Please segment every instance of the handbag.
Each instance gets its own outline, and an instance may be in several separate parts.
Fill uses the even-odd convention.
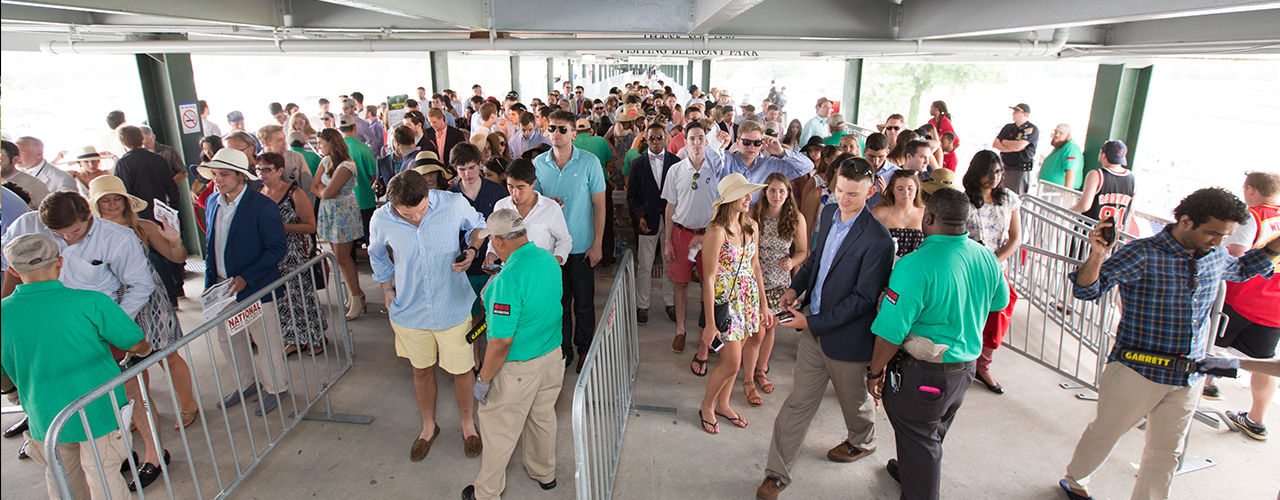
[[[729,303],[727,299],[724,303],[716,302],[713,308],[713,317],[717,330],[723,333],[730,327],[729,308]],[[730,290],[736,290],[742,267],[741,261],[735,274],[733,284]]]
[[[326,288],[327,282],[327,272],[328,262],[322,260],[320,265],[313,266],[311,271],[315,290],[322,290]],[[312,233],[311,238],[311,249],[307,261],[312,259],[319,255],[318,248],[318,241],[316,235]]]

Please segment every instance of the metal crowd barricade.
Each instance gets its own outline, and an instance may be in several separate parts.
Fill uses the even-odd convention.
[[[575,480],[578,499],[607,499],[611,497],[629,411],[638,411],[675,414],[675,408],[640,406],[634,404],[636,374],[639,364],[638,326],[636,318],[635,254],[628,248],[619,262],[618,271],[593,339],[574,390],[572,412],[575,458]]]
[[[57,449],[59,436],[77,414],[88,436],[94,435],[85,419],[85,407],[105,396],[115,408],[121,407],[114,390],[135,379],[140,383],[143,402],[136,402],[134,412],[145,412],[146,429],[139,429],[161,443],[158,448],[174,450],[172,464],[162,467],[163,492],[151,487],[152,494],[167,493],[168,498],[223,499],[242,483],[300,421],[306,419],[368,424],[374,417],[333,413],[328,393],[353,367],[353,339],[346,323],[341,294],[346,287],[333,253],[326,253],[311,260],[173,342],[67,406],[54,419],[47,432],[44,452],[60,497],[72,498],[65,464]],[[246,326],[233,336],[249,335],[248,325],[280,329],[279,321],[268,325],[265,314],[252,315],[259,308],[287,307],[303,310],[307,327],[320,326],[327,320],[325,348],[319,355],[309,350],[290,361],[284,355],[285,341],[268,349],[263,345],[247,359],[237,361],[234,355],[220,363],[213,355],[220,325],[238,317]],[[169,371],[167,356],[180,351],[189,363],[198,414],[189,428],[178,426],[181,448],[172,448],[172,434],[166,447],[157,416],[156,405],[142,381],[143,372],[158,365]],[[262,394],[262,377],[276,376],[257,369],[259,357],[272,350],[280,355],[267,357],[270,368],[284,362],[290,390],[280,396],[278,409],[259,418],[252,412],[259,405],[244,401],[228,410],[219,403],[230,393],[223,386],[233,384],[232,392],[249,383]],[[202,341],[213,369],[213,384],[202,391],[195,367],[196,356],[190,345]],[[115,474],[122,464],[103,464],[99,450],[89,441],[104,484],[107,474]],[[316,288],[315,275],[325,276],[326,267],[336,273],[321,295]],[[249,363],[255,367],[253,381],[243,381],[238,374],[239,363]],[[171,378],[168,384],[170,410],[176,414],[180,404]],[[281,293],[271,302],[259,302],[269,293],[292,286],[302,294]],[[135,451],[129,431],[124,433],[127,452]],[[130,425],[116,412],[116,423],[123,432]],[[140,464],[127,459],[128,468],[136,478]],[[146,489],[138,489],[138,498],[146,499]],[[324,412],[309,413],[319,405]],[[336,342],[327,341],[334,334]],[[309,294],[313,301],[302,298]]]

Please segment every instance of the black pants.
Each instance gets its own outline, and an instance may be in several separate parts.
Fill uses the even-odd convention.
[[[594,269],[586,262],[585,253],[570,254],[562,267],[563,293],[562,299],[563,313],[563,338],[562,349],[567,359],[572,357],[575,348],[581,357],[588,352],[596,325],[594,306]]]
[[[616,209],[612,198],[613,188],[612,183],[607,183],[605,209],[605,221],[601,247],[602,253],[601,260],[599,264],[606,267],[613,265],[615,261],[615,213]]]
[[[1223,311],[1228,316],[1228,326],[1223,336],[1216,339],[1215,344],[1219,347],[1233,347],[1248,356],[1257,359],[1274,359],[1277,345],[1280,340],[1280,328],[1271,327],[1255,323],[1243,316],[1231,304],[1224,304]]]
[[[159,253],[154,249],[149,249],[147,257],[152,266],[156,271],[165,289],[172,304],[176,304],[178,297],[184,295],[182,286],[183,264],[174,263]]]
[[[362,209],[360,211],[364,236],[356,240],[354,245],[352,245],[350,254],[353,261],[355,261],[357,256],[357,251],[362,244],[367,246],[369,241],[371,217],[376,210],[376,208]]]
[[[903,362],[901,386],[896,394],[886,387],[882,396],[886,414],[894,429],[899,473],[902,490],[901,498],[905,500],[937,500],[939,496],[943,440],[973,380],[976,366],[970,361],[965,369],[949,372],[931,371]],[[941,390],[939,395],[920,390],[922,386]]]

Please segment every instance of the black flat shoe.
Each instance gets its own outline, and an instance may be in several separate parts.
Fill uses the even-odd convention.
[[[3,432],[3,437],[8,438],[14,437],[20,435],[29,429],[29,418],[24,416],[20,421],[11,426]]]
[[[1004,390],[1001,384],[992,384],[987,382],[986,378],[979,374],[975,374],[975,378],[983,384],[987,389],[996,394],[1004,395]]]
[[[1092,500],[1092,496],[1086,496],[1078,494],[1071,490],[1070,486],[1067,483],[1067,479],[1062,479],[1059,483],[1060,488],[1061,488],[1070,500]]]
[[[129,482],[128,487],[130,492],[137,492],[139,483],[143,489],[153,483],[162,473],[162,467],[150,463],[146,463],[138,470],[138,474],[135,479]]]
[[[535,479],[543,490],[550,490],[556,488],[557,484],[556,480],[554,479],[547,483],[543,483]]]
[[[462,500],[475,500],[474,489],[475,491],[474,485],[467,485],[462,492],[461,496]]]
[[[637,309],[637,323],[642,324],[646,324],[648,320],[647,309]]]
[[[899,474],[898,461],[895,459],[890,459],[886,465],[886,470],[895,481],[901,483]]]
[[[665,306],[665,311],[669,317],[670,321],[675,322],[676,320],[676,314],[674,306]]]

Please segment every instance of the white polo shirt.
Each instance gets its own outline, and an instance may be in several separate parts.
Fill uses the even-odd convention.
[[[704,158],[702,168],[695,170],[691,161],[686,158],[671,167],[668,171],[666,181],[662,189],[662,198],[674,206],[672,219],[674,223],[692,229],[700,229],[708,226],[712,215],[712,202],[719,197],[717,186],[719,179],[716,168],[716,162]]]

